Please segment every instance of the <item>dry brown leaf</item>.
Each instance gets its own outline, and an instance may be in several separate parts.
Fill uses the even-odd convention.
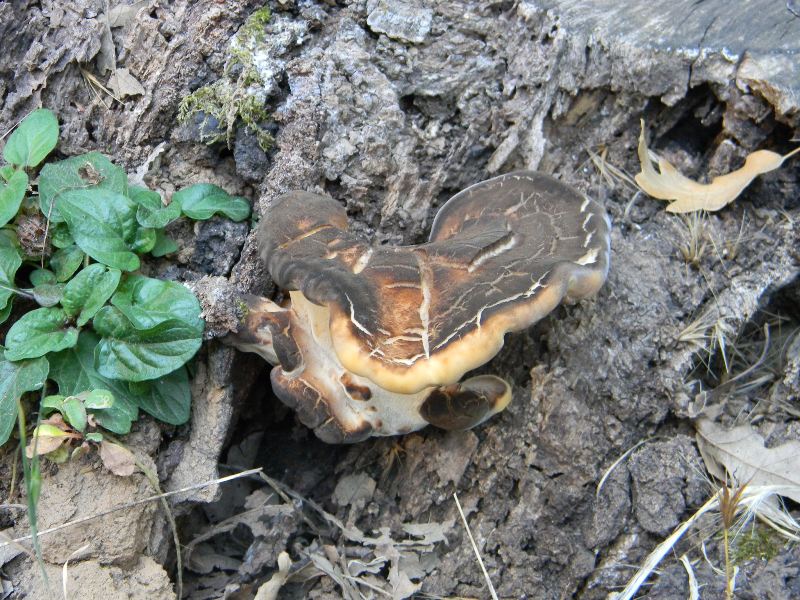
[[[114,93],[114,96],[119,99],[129,96],[141,95],[145,95],[145,89],[139,81],[131,74],[127,68],[119,68],[114,70],[108,81],[108,85]]]
[[[117,444],[104,440],[100,444],[99,454],[104,465],[114,474],[120,476],[129,476],[133,474],[136,465],[134,455],[127,449]]]
[[[797,488],[796,492],[788,491],[782,494],[800,503],[800,441],[791,441],[773,448],[766,448],[762,437],[748,426],[741,426],[728,430],[719,426],[709,419],[701,418],[696,421],[698,447],[709,472],[721,481],[725,481],[727,477],[732,477],[735,484],[793,486]]]
[[[686,177],[664,158],[659,157],[658,162],[659,171],[656,171],[650,158],[644,135],[645,125],[642,119],[638,150],[638,154],[642,171],[635,176],[635,181],[644,192],[657,199],[674,201],[667,206],[666,211],[674,213],[684,213],[702,210],[717,211],[733,201],[751,182],[757,176],[779,168],[785,160],[800,151],[800,147],[783,156],[769,150],[758,150],[746,156],[744,167],[730,173],[713,178],[710,184],[702,184]]]
[[[73,437],[56,426],[49,423],[42,422],[34,431],[32,436],[26,448],[26,454],[29,459],[33,457],[34,453],[34,446],[36,455],[44,455],[57,450],[66,442]]]

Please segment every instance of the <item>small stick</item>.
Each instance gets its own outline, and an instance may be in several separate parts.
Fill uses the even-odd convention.
[[[154,495],[117,507],[103,511],[99,513],[55,526],[38,532],[38,536],[40,536],[58,531],[63,529],[90,521],[124,509],[131,508],[138,505],[209,486],[215,484],[225,483],[238,478],[250,476],[261,472],[261,468],[256,468],[245,471],[221,478],[191,485],[180,489]],[[25,535],[12,540],[0,543],[0,548],[16,543],[32,539],[33,535]]]

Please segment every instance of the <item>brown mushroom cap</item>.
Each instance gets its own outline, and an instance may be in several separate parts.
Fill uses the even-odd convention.
[[[330,310],[330,331],[336,355],[346,370],[369,379],[389,391],[408,394],[430,387],[456,383],[464,373],[490,360],[502,346],[505,333],[524,329],[545,316],[564,299],[575,300],[595,293],[604,283],[609,265],[609,221],[600,205],[550,176],[534,172],[516,172],[479,183],[452,197],[437,213],[428,243],[404,247],[373,246],[348,232],[346,210],[333,199],[306,192],[292,192],[279,198],[262,220],[258,235],[262,256],[275,282],[284,289],[301,291],[308,300]]]

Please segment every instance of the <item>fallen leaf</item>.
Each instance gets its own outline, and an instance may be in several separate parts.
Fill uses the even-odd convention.
[[[333,493],[332,500],[339,506],[343,507],[356,504],[360,502],[365,504],[372,499],[376,488],[376,481],[364,473],[357,473],[344,476],[337,484]]]
[[[114,474],[120,476],[129,476],[133,474],[136,465],[134,455],[127,449],[117,444],[104,440],[100,444],[99,454],[104,465]]]
[[[42,422],[39,426],[35,428],[30,440],[26,448],[26,454],[28,458],[32,458],[34,454],[34,446],[36,455],[44,455],[57,450],[61,447],[63,443],[74,437],[51,424]]]
[[[740,426],[727,430],[719,426],[712,421],[704,418],[696,421],[698,447],[709,472],[722,481],[732,477],[736,484],[793,486],[797,491],[789,490],[780,494],[800,503],[800,441],[794,440],[773,448],[766,448],[762,437],[748,426]]]
[[[751,182],[757,176],[779,168],[785,160],[798,152],[800,147],[783,156],[769,150],[758,150],[746,156],[744,167],[730,173],[713,178],[711,183],[703,184],[688,178],[681,174],[673,165],[663,158],[658,158],[659,172],[654,168],[644,136],[645,123],[642,119],[638,150],[638,154],[642,171],[635,176],[635,181],[644,192],[657,199],[674,201],[667,206],[666,211],[674,213],[684,213],[702,210],[717,211],[733,201]]]
[[[120,4],[111,8],[108,13],[108,23],[111,28],[123,27],[129,24],[141,8],[150,4],[150,0],[141,0],[130,4]]]
[[[216,571],[237,571],[242,564],[241,560],[215,552],[210,544],[198,544],[192,552],[189,558],[185,563],[185,567],[196,573],[206,575]]]
[[[102,74],[109,71],[113,71],[116,67],[116,51],[112,36],[110,27],[104,13],[97,16],[101,26],[100,39],[100,49],[96,56],[96,64],[99,72]]]
[[[378,574],[382,572],[386,564],[388,559],[384,557],[377,557],[367,562],[357,559],[350,559],[347,564],[347,569],[349,574],[354,577],[357,577],[365,573]]]
[[[446,534],[453,531],[455,520],[451,519],[441,523],[437,522],[423,523],[406,523],[402,525],[403,530],[412,536],[423,539],[411,542],[416,545],[430,545],[442,542],[447,542]]]
[[[285,583],[289,575],[289,571],[292,565],[292,562],[288,554],[284,551],[279,554],[278,559],[278,570],[272,575],[271,579],[262,585],[255,596],[254,600],[276,600],[278,597],[278,592]]]
[[[119,68],[114,70],[108,82],[109,88],[113,91],[116,98],[121,99],[129,96],[144,95],[146,91],[140,82],[131,74],[127,68]]]

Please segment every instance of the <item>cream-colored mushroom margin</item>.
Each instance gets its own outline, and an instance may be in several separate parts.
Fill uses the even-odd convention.
[[[530,301],[512,305],[504,312],[497,314],[429,358],[417,360],[411,365],[398,368],[363,351],[363,343],[348,314],[334,308],[330,324],[334,348],[342,365],[353,373],[370,379],[385,389],[404,394],[412,394],[429,387],[457,383],[465,373],[486,363],[500,351],[507,333],[525,329],[551,312],[562,300],[573,301],[593,294],[600,289],[606,278],[606,272],[578,268],[573,264],[557,268],[549,283],[540,285],[531,296]]]

